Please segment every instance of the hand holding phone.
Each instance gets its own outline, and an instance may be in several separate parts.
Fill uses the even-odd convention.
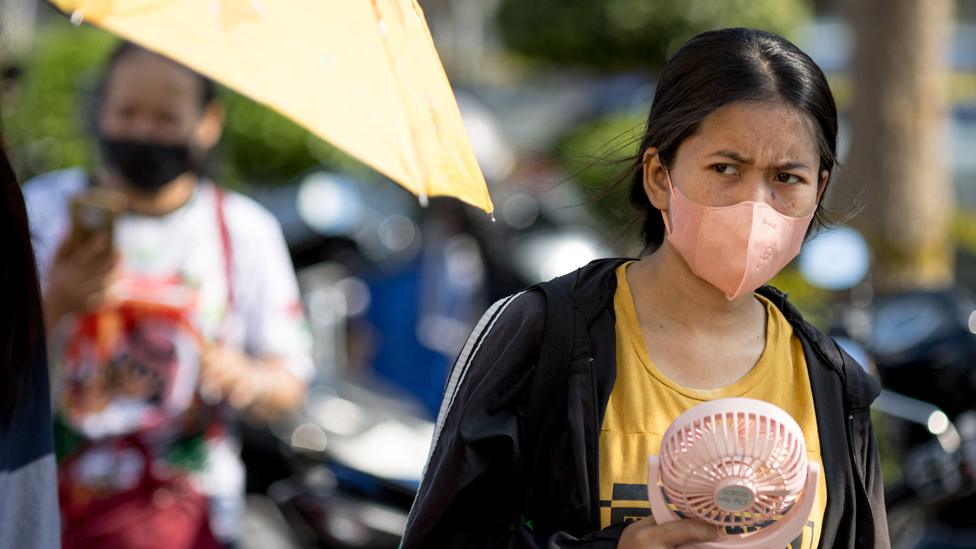
[[[45,319],[49,330],[66,314],[78,311],[93,310],[110,304],[112,286],[119,275],[120,259],[114,247],[114,226],[117,216],[124,211],[125,202],[121,195],[106,189],[91,189],[72,200],[70,205],[71,219],[71,228],[54,257],[48,272],[44,294]]]

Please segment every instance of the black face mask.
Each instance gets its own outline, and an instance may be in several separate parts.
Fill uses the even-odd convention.
[[[184,173],[193,170],[193,163],[190,149],[187,144],[162,144],[154,142],[117,139],[101,136],[99,143],[105,163],[115,169],[126,179],[131,186],[144,191],[155,192]]]

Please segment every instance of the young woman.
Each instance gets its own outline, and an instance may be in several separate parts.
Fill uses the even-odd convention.
[[[726,397],[748,397],[771,402],[788,412],[804,430],[809,460],[823,466],[813,512],[793,547],[888,547],[880,465],[868,409],[880,388],[831,341],[802,319],[783,294],[764,284],[797,255],[804,237],[820,224],[821,204],[835,164],[837,123],[836,106],[823,73],[807,55],[778,35],[749,29],[727,29],[700,34],[682,47],[661,71],[643,139],[635,157],[631,199],[642,215],[646,253],[637,260],[601,260],[555,281],[573,310],[564,372],[548,390],[548,429],[530,431],[529,404],[548,308],[567,305],[549,302],[537,288],[503,299],[487,312],[455,366],[446,392],[427,469],[409,520],[403,547],[668,547],[717,540],[733,533],[690,519],[657,526],[649,511],[645,458],[658,452],[662,434],[677,416],[698,403]]]
[[[48,373],[39,287],[23,198],[12,167],[0,140],[0,246],[4,257],[0,265],[0,300],[4,304],[0,322],[0,503],[0,547],[38,547],[53,548],[59,546],[59,522],[55,464],[52,436]]]

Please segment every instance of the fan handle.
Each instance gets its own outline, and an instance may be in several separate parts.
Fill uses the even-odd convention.
[[[821,472],[819,464],[812,462],[807,462],[808,472],[803,492],[784,518],[754,534],[748,535],[729,535],[728,539],[720,542],[710,542],[681,545],[678,549],[784,549],[802,532],[812,510],[816,492],[816,487]],[[660,484],[660,461],[658,456],[652,455],[648,457],[648,491],[652,515],[658,524],[662,524],[680,519],[667,506]]]

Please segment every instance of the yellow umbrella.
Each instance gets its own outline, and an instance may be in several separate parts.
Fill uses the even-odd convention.
[[[394,180],[425,200],[429,196],[453,196],[489,212],[494,208],[463,126],[458,108],[421,11],[415,0],[52,0],[77,23],[87,21],[176,60],[276,110]]]

